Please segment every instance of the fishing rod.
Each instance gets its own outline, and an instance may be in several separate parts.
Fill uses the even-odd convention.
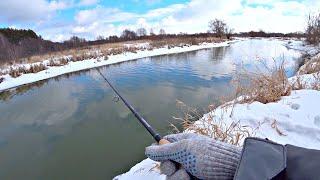
[[[113,86],[108,80],[101,72],[97,67],[96,69],[98,72],[107,83],[118,96],[122,101],[130,110],[135,116],[139,121],[148,131],[153,137],[160,145],[167,144],[171,143],[167,140],[162,138],[153,128],[130,104],[125,98],[120,95],[120,94]],[[195,177],[188,172],[189,176],[193,179],[197,179]],[[180,166],[177,162],[173,161],[172,161],[176,166]]]
[[[139,121],[147,130],[152,136],[159,144],[165,144],[170,143],[170,142],[162,138],[153,128],[136,110],[130,104],[124,97],[120,95],[120,94],[115,88],[101,72],[97,67],[96,69],[98,72],[102,77],[117,95],[122,101],[129,109],[135,116]]]

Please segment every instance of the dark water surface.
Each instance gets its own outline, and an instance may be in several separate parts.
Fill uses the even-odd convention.
[[[18,89],[16,94],[5,93],[0,95],[3,100],[0,101],[0,179],[109,179],[128,170],[132,166],[144,159],[144,147],[154,141],[145,130],[121,102],[113,102],[114,94],[94,69],[53,79],[39,83],[37,87],[23,87]],[[172,121],[172,117],[179,114],[176,104],[176,99],[181,100],[192,107],[205,108],[211,103],[217,102],[222,96],[226,96],[233,92],[233,88],[229,83],[234,73],[242,67],[251,68],[256,66],[256,62],[260,59],[270,62],[273,57],[277,60],[285,59],[288,63],[288,75],[292,75],[299,53],[286,49],[281,41],[259,40],[247,40],[233,44],[229,47],[222,47],[192,52],[141,59],[101,68],[101,70],[119,90],[160,133],[165,134],[169,132],[168,121]]]

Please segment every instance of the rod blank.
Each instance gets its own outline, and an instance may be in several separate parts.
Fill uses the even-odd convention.
[[[143,118],[125,98],[120,95],[120,94],[112,85],[108,80],[101,72],[98,68],[96,68],[98,72],[107,83],[118,96],[122,101],[129,109],[135,116],[139,121],[147,130],[153,137],[158,143],[162,138],[152,127],[147,121]]]

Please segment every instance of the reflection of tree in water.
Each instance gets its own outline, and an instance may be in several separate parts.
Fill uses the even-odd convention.
[[[210,55],[210,59],[215,60],[213,61],[218,61],[224,59],[224,58],[229,47],[228,46],[226,47],[218,47],[212,48],[212,53]]]
[[[91,71],[95,70],[93,69],[88,69],[90,70],[86,70],[75,72],[69,73],[58,76],[48,79],[43,80],[28,84],[19,86],[19,87],[12,89],[6,90],[2,92],[0,92],[0,101],[8,101],[17,95],[22,95],[31,90],[40,88],[45,85],[49,83],[49,81],[55,80],[53,81],[59,81],[63,79],[68,79],[75,76],[79,76]]]
[[[37,88],[39,88],[46,84],[47,84],[47,80],[43,80],[41,81],[40,81],[33,83],[20,86],[14,89],[5,91],[0,93],[0,100],[4,101],[8,101],[9,100],[16,95],[21,95],[32,89]]]

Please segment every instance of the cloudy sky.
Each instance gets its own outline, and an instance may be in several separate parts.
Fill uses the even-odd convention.
[[[303,31],[306,17],[309,12],[315,12],[320,10],[320,0],[0,0],[0,27],[29,28],[34,30],[44,38],[56,41],[61,41],[67,39],[73,35],[84,37],[88,39],[94,39],[99,36],[119,35],[123,29],[128,28],[132,30],[143,27],[149,31],[152,27],[157,34],[160,28],[164,28],[168,33],[178,33],[182,32],[187,33],[206,32],[208,28],[208,20],[218,18],[225,20],[229,26],[237,32],[253,30],[263,30],[269,32],[288,32]]]

